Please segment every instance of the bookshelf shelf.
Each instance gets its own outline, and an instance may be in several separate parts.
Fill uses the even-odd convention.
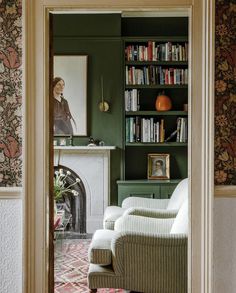
[[[155,65],[172,66],[188,66],[188,62],[186,61],[127,61],[126,60],[125,65],[135,66],[150,65]]]
[[[123,37],[123,41],[126,43],[144,43],[150,41],[152,41],[159,42],[159,43],[172,41],[173,42],[188,42],[188,37],[186,36],[176,36],[172,35],[172,36],[137,36],[139,37],[133,36],[127,37]]]
[[[125,85],[125,88],[128,89],[187,89],[188,87],[188,85]]]
[[[124,115],[129,116],[187,116],[188,114],[188,112],[184,111],[165,111],[161,112],[155,111],[128,111],[124,113],[126,114]]]
[[[187,145],[187,143],[176,142],[172,142],[156,143],[148,143],[142,142],[144,143],[133,142],[135,143],[126,143],[126,146],[139,147],[153,146],[164,147],[186,147]]]

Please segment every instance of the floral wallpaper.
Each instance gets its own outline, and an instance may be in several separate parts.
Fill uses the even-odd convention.
[[[216,0],[215,53],[216,53],[215,64],[215,185],[224,184],[228,185],[232,184],[236,184],[236,4],[235,0]]]
[[[22,38],[22,9],[21,0],[0,0],[0,186],[21,186],[22,170],[22,135],[21,131],[22,127],[21,109],[22,99]]]
[[[22,0],[0,0],[0,186],[21,186],[22,170],[22,117],[21,109],[22,99],[22,17]],[[215,68],[215,182],[217,185],[222,184],[236,184],[236,76],[236,5],[235,0],[216,0],[216,12],[215,51],[216,55]]]

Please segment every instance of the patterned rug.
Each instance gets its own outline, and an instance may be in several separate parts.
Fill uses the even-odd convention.
[[[88,248],[91,240],[85,239],[74,239],[72,240],[57,240],[55,244],[55,248],[54,275],[55,280],[54,293],[88,293],[89,291],[87,283],[87,274],[89,265],[87,256],[88,252]],[[98,293],[124,293],[129,292],[122,289],[98,289]]]

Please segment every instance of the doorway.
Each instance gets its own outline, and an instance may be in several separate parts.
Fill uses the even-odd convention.
[[[211,261],[205,256],[210,254],[203,251],[211,251],[209,244],[209,240],[204,232],[212,224],[209,217],[211,209],[210,198],[213,192],[211,173],[212,166],[211,147],[206,138],[202,133],[209,134],[212,138],[212,131],[210,125],[213,125],[212,121],[212,99],[207,98],[212,95],[208,92],[208,84],[212,85],[212,82],[207,74],[203,74],[203,78],[199,80],[195,76],[200,76],[210,68],[209,56],[204,54],[211,48],[211,40],[202,37],[202,27],[209,18],[211,14],[208,6],[203,6],[196,4],[191,5],[186,1],[185,6],[192,16],[191,35],[193,46],[191,49],[192,55],[192,63],[194,70],[191,78],[195,80],[192,90],[193,103],[192,101],[192,107],[197,110],[193,114],[191,127],[194,132],[194,137],[190,152],[191,161],[190,172],[196,181],[191,184],[191,222],[196,224],[191,225],[190,256],[191,254],[190,276],[194,276],[190,281],[189,286],[193,292],[200,292],[202,288],[210,288],[210,277],[201,278],[202,274],[207,276],[211,270]],[[45,78],[47,76],[47,66],[43,69],[42,64],[48,64],[48,58],[46,53],[48,49],[48,29],[47,25],[48,21],[47,17],[48,13],[56,8],[52,8],[52,4],[37,2],[35,9],[37,10],[39,23],[36,28],[41,32],[35,35],[31,30],[34,26],[30,26],[27,30],[28,35],[27,44],[27,48],[30,48],[34,42],[34,38],[36,35],[37,43],[36,50],[37,52],[36,65],[27,63],[27,75],[39,85],[36,92],[34,87],[27,87],[28,96],[33,96],[36,100],[29,100],[26,116],[30,121],[35,121],[37,128],[44,123],[42,128],[34,129],[34,124],[27,128],[28,134],[26,143],[29,147],[33,141],[36,149],[27,154],[27,161],[35,161],[37,165],[36,170],[32,169],[32,165],[26,163],[25,170],[26,176],[30,174],[35,174],[31,181],[26,184],[26,209],[28,212],[28,206],[32,206],[31,198],[27,194],[35,194],[34,200],[37,206],[37,215],[40,216],[35,219],[36,209],[32,208],[30,213],[27,212],[28,223],[25,228],[27,232],[26,245],[37,249],[37,256],[32,259],[32,250],[25,256],[29,257],[31,268],[37,263],[37,279],[35,279],[32,273],[26,268],[26,274],[31,281],[28,285],[31,292],[47,291],[47,273],[46,269],[47,249],[47,227],[46,212],[47,200],[42,200],[42,190],[45,191],[44,196],[48,198],[48,178],[45,166],[48,166],[47,145],[48,139],[46,133],[48,117],[47,110],[45,113],[45,105],[47,105],[46,95],[48,84]],[[31,3],[27,3],[27,20],[34,24],[33,16],[35,12]],[[123,5],[123,8],[128,10],[133,9],[138,10],[142,8],[142,5],[133,6],[129,3]],[[159,9],[158,4],[154,2],[146,5],[146,9]],[[85,9],[86,4],[76,5],[72,3],[69,8],[81,9]],[[198,23],[200,18],[206,11],[206,16],[202,23]],[[68,1],[58,9],[68,8]],[[28,61],[35,53],[29,50]],[[107,3],[107,9],[118,9]],[[36,80],[32,67],[37,71],[37,79]],[[90,3],[95,7],[99,8],[99,3]],[[39,172],[43,176],[44,180],[36,179],[43,177],[37,176]],[[37,116],[34,115],[36,103],[37,105]],[[210,33],[211,31],[211,24],[207,23]],[[36,236],[34,224],[38,227]],[[204,93],[198,100],[199,92]],[[172,3],[172,9],[174,9],[176,3]],[[200,127],[206,124],[210,128]],[[38,221],[40,217],[40,225],[37,225]],[[199,258],[199,254],[206,257]],[[208,61],[198,62],[203,59]],[[44,247],[42,250],[36,247]],[[203,271],[203,267],[209,268]],[[199,196],[199,185],[201,192]],[[43,30],[46,24],[46,31]],[[203,207],[207,209],[203,211]],[[201,218],[199,222],[199,214]],[[202,286],[203,282],[206,286]],[[204,247],[202,250],[202,243]]]
[[[77,120],[79,126],[81,113],[74,100],[84,96],[79,92],[83,85],[78,86],[78,80],[86,76],[88,90],[86,94],[87,108],[87,136],[72,135],[68,140],[67,136],[72,134],[68,129],[63,136],[58,136],[58,119],[55,110],[58,106],[58,100],[53,104],[54,108],[54,169],[59,160],[63,162],[64,169],[68,167],[78,175],[86,173],[80,154],[75,154],[75,147],[86,148],[91,142],[91,135],[96,145],[101,141],[106,145],[114,145],[122,150],[111,151],[109,204],[121,205],[122,199],[130,193],[134,196],[149,197],[149,190],[155,188],[153,198],[169,198],[179,182],[188,176],[188,147],[187,122],[191,115],[191,111],[186,111],[186,107],[191,107],[191,83],[188,78],[188,71],[192,69],[189,64],[188,49],[192,45],[189,41],[189,14],[174,13],[156,16],[147,12],[133,15],[132,13],[87,13],[79,14],[52,14],[53,32],[51,37],[52,42],[54,66],[53,83],[56,79],[59,85],[63,76],[63,89],[60,93],[67,102],[69,110],[69,118],[74,129],[73,120]],[[63,280],[67,280],[66,287],[70,282],[74,287],[74,279],[66,278],[68,271],[64,271],[65,264],[70,258],[70,254],[75,255],[76,251],[70,249],[70,245],[80,248],[81,242],[88,243],[77,239],[85,238],[95,232],[95,226],[90,230],[86,229],[86,233],[72,237],[73,231],[68,223],[67,231],[60,234],[63,239],[57,239],[55,246],[55,268],[54,272],[56,293],[65,286]],[[147,180],[147,170],[152,162],[148,162],[149,153],[153,154],[154,162],[158,160],[164,163],[162,176],[156,176],[156,182]],[[171,107],[164,112],[158,112],[155,108],[155,101],[158,95],[171,101]],[[82,76],[78,75],[78,64],[74,71],[74,65],[81,56],[87,56],[87,66]],[[101,111],[98,106],[103,97],[111,108],[109,112]],[[86,195],[87,206],[93,201],[93,194]],[[150,133],[140,127],[144,122],[149,124]],[[102,220],[105,210],[105,205],[101,213],[100,224],[96,229],[102,229]],[[135,125],[136,133],[130,133],[131,124]],[[75,275],[78,268],[73,268],[69,275]],[[131,78],[134,70],[133,77],[138,74],[142,75],[136,80]],[[97,183],[93,181],[86,191],[91,189]],[[85,287],[79,281],[76,286]],[[76,77],[78,79],[74,83],[70,80]],[[89,183],[88,177],[84,176],[84,180]],[[62,251],[68,253],[63,258]],[[139,168],[134,167],[134,162],[138,164]],[[127,186],[128,190],[119,192]],[[90,169],[97,169],[96,164]],[[93,209],[92,204],[87,214]],[[64,139],[66,146],[61,144]],[[61,271],[58,261],[62,264]],[[137,192],[141,187],[143,192]],[[77,90],[73,91],[74,84]],[[66,27],[61,24],[67,23]],[[83,215],[86,211],[81,210]],[[165,93],[160,94],[164,89]]]

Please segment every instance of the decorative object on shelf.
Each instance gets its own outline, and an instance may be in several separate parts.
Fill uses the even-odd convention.
[[[97,146],[104,146],[105,145],[104,141],[100,141],[100,139],[95,139],[92,137],[89,138],[89,142],[88,146],[92,147]]]
[[[162,92],[157,96],[155,104],[155,107],[157,111],[167,111],[171,110],[172,106],[172,103],[170,98],[166,95],[165,95],[164,91]]]
[[[57,140],[55,138],[53,141],[53,146],[57,146]]]
[[[148,154],[148,179],[170,179],[170,166],[169,168],[170,160],[170,155],[168,154]]]
[[[103,76],[101,76],[101,97],[102,99],[100,103],[99,104],[99,110],[102,112],[106,112],[108,111],[110,107],[107,101],[104,100],[104,93],[103,80]]]

